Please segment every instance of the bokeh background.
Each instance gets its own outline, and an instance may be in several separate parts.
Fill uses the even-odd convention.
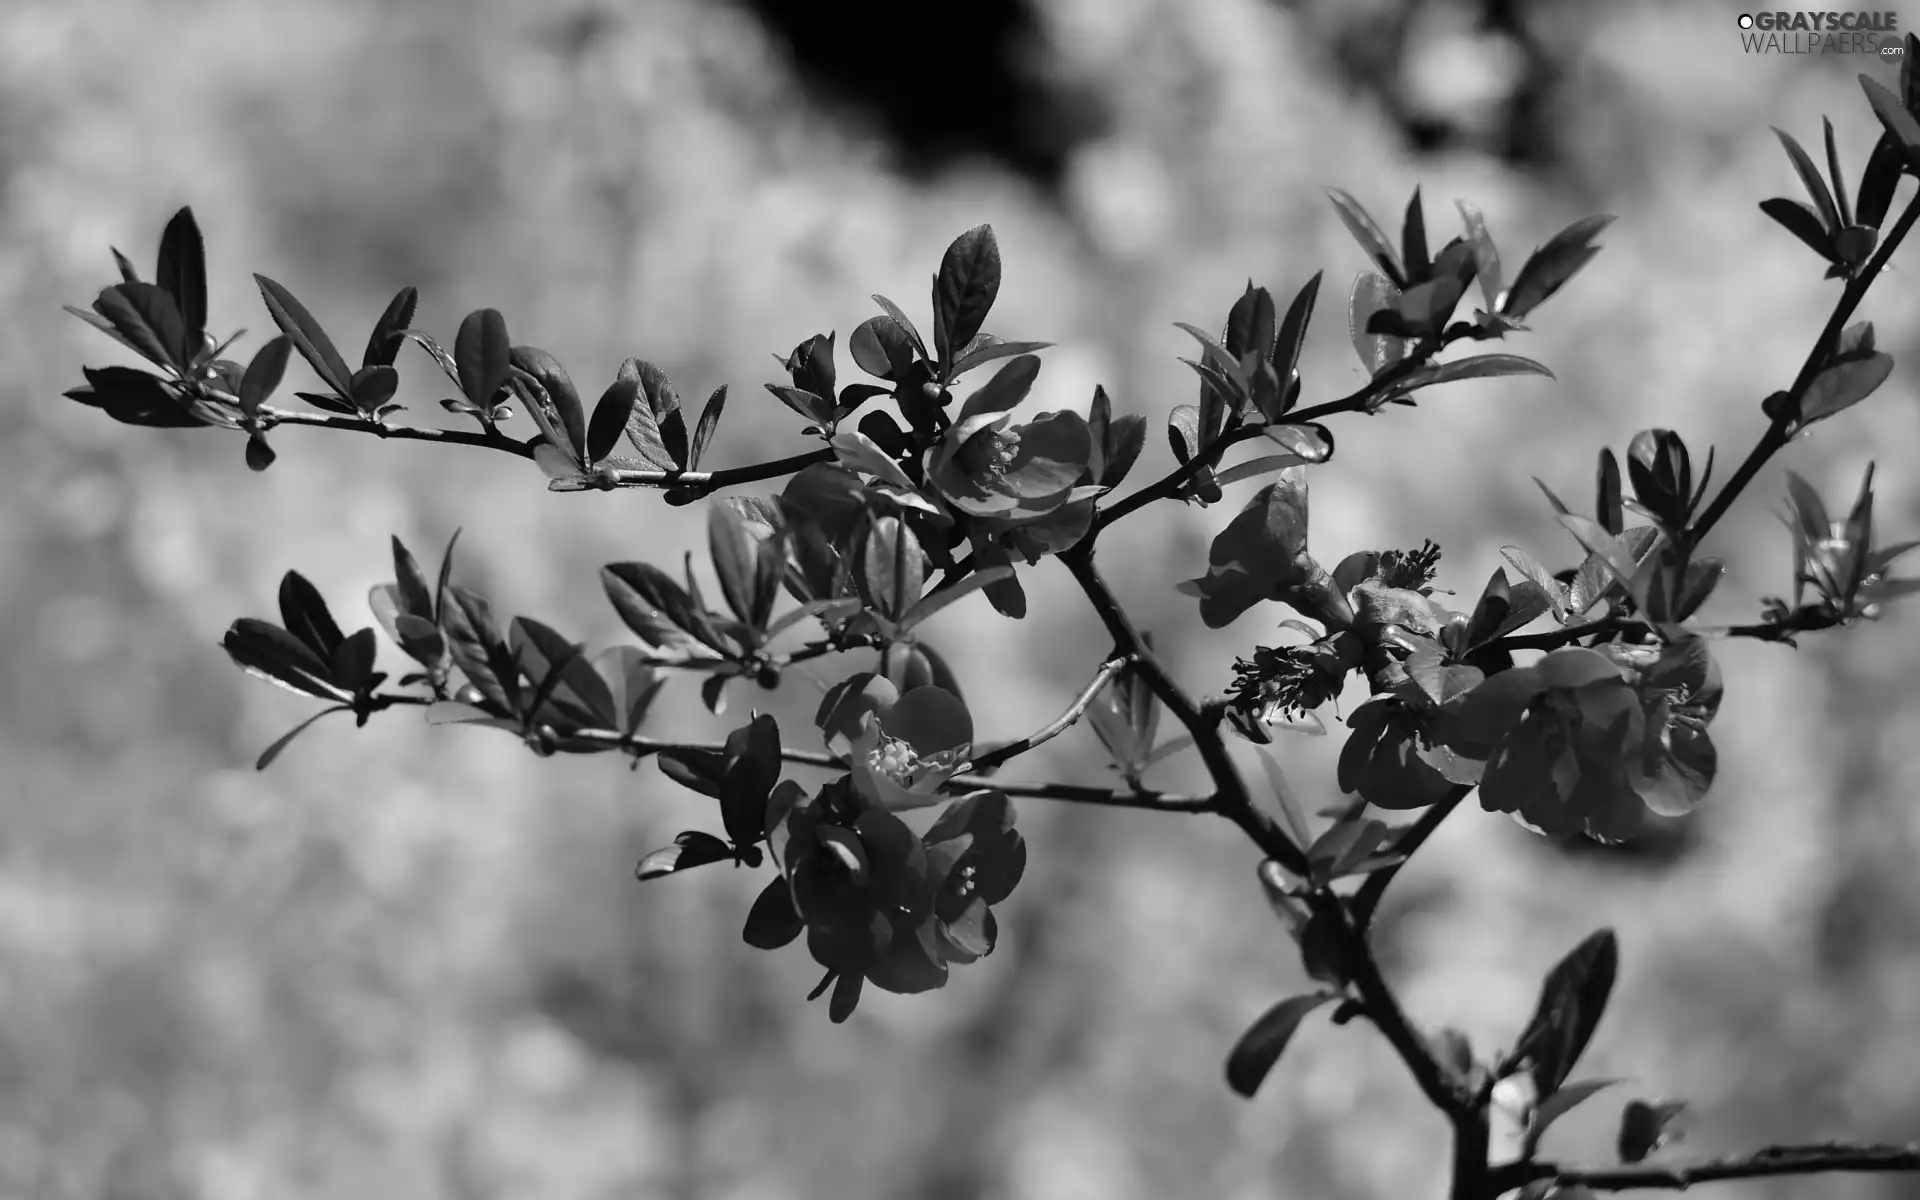
[[[0,1195],[193,1199],[1442,1196],[1446,1133],[1377,1038],[1315,1019],[1253,1103],[1223,1087],[1223,1054],[1253,1016],[1306,981],[1255,885],[1255,855],[1224,821],[1022,804],[1034,858],[995,955],[928,997],[869,996],[844,1027],[801,1000],[819,973],[801,950],[756,953],[737,934],[758,879],[718,869],[640,887],[634,859],[713,814],[646,765],[535,759],[508,737],[390,714],[363,731],[323,722],[262,775],[252,759],[312,706],[241,676],[216,645],[233,617],[270,614],[282,571],[306,572],[356,629],[397,533],[428,561],[463,526],[458,577],[597,646],[622,635],[598,588],[598,565],[701,548],[702,516],[643,493],[552,495],[524,461],[288,428],[271,472],[247,472],[237,436],[124,428],[59,396],[119,349],[59,311],[114,281],[110,244],[148,264],[167,216],[190,202],[208,235],[215,326],[270,332],[250,271],[286,282],[351,349],[401,284],[422,288],[419,324],[449,339],[463,313],[491,305],[595,394],[626,355],[660,362],[692,397],[732,384],[718,466],[800,451],[796,420],[759,387],[799,340],[866,320],[876,290],[923,314],[927,279],[954,234],[990,220],[1008,261],[992,331],[1051,341],[1036,403],[1084,410],[1096,382],[1156,425],[1140,475],[1171,465],[1158,424],[1196,391],[1176,319],[1214,325],[1250,277],[1282,295],[1329,271],[1304,365],[1309,403],[1360,383],[1343,325],[1346,284],[1364,264],[1322,194],[1345,186],[1387,220],[1420,183],[1434,229],[1451,228],[1456,197],[1481,205],[1510,262],[1582,214],[1618,213],[1602,254],[1517,345],[1560,377],[1453,385],[1382,418],[1341,423],[1339,460],[1313,475],[1317,551],[1443,543],[1443,585],[1474,593],[1510,542],[1573,561],[1529,475],[1585,497],[1596,451],[1658,423],[1736,462],[1761,426],[1758,399],[1790,379],[1839,287],[1755,203],[1798,188],[1769,124],[1814,145],[1830,113],[1855,179],[1877,129],[1853,79],[1877,60],[1743,54],[1730,4],[1014,0],[927,6],[344,0],[10,0],[0,21],[0,848]],[[1567,853],[1470,806],[1396,884],[1380,947],[1419,1020],[1463,1028],[1484,1054],[1512,1041],[1551,962],[1602,923],[1620,930],[1623,975],[1584,1071],[1630,1081],[1557,1126],[1548,1153],[1607,1162],[1619,1102],[1633,1095],[1692,1101],[1691,1153],[1838,1137],[1909,1139],[1920,1119],[1920,873],[1915,873],[1915,615],[1803,646],[1726,645],[1721,779],[1693,824],[1634,853]],[[1063,571],[1050,563],[1027,575],[1035,613],[1018,625],[965,605],[932,626],[991,737],[1014,737],[1057,713],[1106,649]],[[1195,690],[1222,687],[1235,653],[1274,639],[1274,608],[1207,635],[1171,583],[1204,569],[1206,541],[1253,488],[1239,484],[1223,509],[1145,512],[1101,555],[1108,575]],[[1889,537],[1920,529],[1912,333],[1920,305],[1907,255],[1865,310],[1902,366],[1883,391],[1785,456],[1837,499],[1875,458]],[[1708,617],[1743,621],[1789,581],[1776,465],[1713,539],[1732,566]],[[1721,1187],[1726,1196],[1920,1196],[1913,1183],[1837,1177]],[[1020,777],[1099,778],[1103,763],[1081,729],[1019,763]],[[1331,804],[1333,736],[1276,747],[1308,805]],[[681,683],[660,704],[659,732],[708,737],[722,729]],[[445,381],[409,349],[400,398],[431,421]],[[769,702],[803,730],[806,691]]]

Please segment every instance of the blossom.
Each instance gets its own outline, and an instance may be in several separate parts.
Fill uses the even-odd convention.
[[[1704,638],[1693,635],[1665,647],[1611,645],[1597,649],[1565,648],[1547,655],[1534,665],[1498,673],[1464,697],[1453,717],[1454,746],[1482,738],[1493,743],[1480,784],[1482,804],[1487,810],[1511,813],[1534,829],[1554,837],[1580,833],[1607,842],[1625,841],[1640,833],[1648,813],[1674,817],[1690,811],[1710,787],[1718,762],[1706,729],[1720,705],[1721,681]]]
[[[817,719],[830,749],[848,756],[853,786],[866,801],[891,812],[938,804],[938,789],[963,766],[972,748],[972,721],[964,703],[954,693],[932,684],[901,691],[884,676],[862,672],[835,686],[823,700]]]
[[[1014,425],[1009,410],[1023,399],[1037,370],[1037,360],[1017,358],[967,400],[935,450],[928,479],[947,502],[965,515],[1019,525],[1052,513],[1070,501],[1095,454],[1087,420],[1073,412],[1041,413],[1028,423]]]

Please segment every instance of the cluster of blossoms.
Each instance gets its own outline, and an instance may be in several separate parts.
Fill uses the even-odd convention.
[[[957,696],[931,684],[901,692],[885,677],[859,674],[830,692],[819,716],[829,746],[849,754],[852,771],[809,795],[767,812],[768,846],[782,874],[768,884],[750,911],[743,937],[757,947],[774,950],[806,934],[808,950],[828,972],[819,991],[834,985],[831,1013],[837,1022],[852,1012],[865,981],[894,993],[918,993],[944,985],[950,964],[970,963],[992,952],[998,932],[992,907],[1011,894],[1025,870],[1026,849],[1007,796],[987,787],[952,799],[924,832],[917,832],[897,814],[942,803],[938,788],[952,777],[971,744],[971,718]]]

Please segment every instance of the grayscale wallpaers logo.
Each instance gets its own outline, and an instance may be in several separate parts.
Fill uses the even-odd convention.
[[[1898,60],[1904,52],[1898,15],[1892,11],[1866,12],[1775,12],[1741,13],[1737,21],[1745,51],[1750,54],[1846,54]]]

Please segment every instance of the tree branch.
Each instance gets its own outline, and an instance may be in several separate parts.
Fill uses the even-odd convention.
[[[794,474],[810,465],[836,461],[835,451],[829,448],[767,462],[711,472],[614,469],[599,471],[592,477],[549,480],[549,491],[566,492],[634,487],[670,490],[669,502],[677,505],[690,503],[725,488]]]
[[[1298,848],[1270,815],[1256,807],[1223,742],[1216,723],[1210,722],[1154,655],[1093,563],[1094,536],[1090,533],[1075,546],[1057,557],[1067,566],[1113,638],[1119,652],[1131,657],[1134,669],[1187,730],[1200,753],[1216,788],[1208,810],[1220,813],[1237,823],[1265,854],[1299,877],[1306,878],[1310,872],[1303,849]]]
[[[1177,497],[1182,488],[1203,470],[1214,466],[1229,447],[1262,435],[1268,423],[1237,426],[1222,433],[1191,459],[1156,482],[1098,512],[1086,540],[1091,540],[1108,526],[1158,500]],[[1329,416],[1362,409],[1412,374],[1455,338],[1424,339],[1404,357],[1360,389],[1340,399],[1288,413],[1274,425],[1304,424]]]
[[[485,433],[386,425],[375,421],[342,415],[313,414],[263,406],[259,410],[262,432],[284,425],[293,425],[365,433],[385,439],[469,446],[505,452],[529,460],[533,458],[533,446],[508,437],[491,428]]]
[[[1699,545],[1770,458],[1792,439],[1805,393],[1820,371],[1827,366],[1831,351],[1847,323],[1901,242],[1920,218],[1920,195],[1915,196],[1859,274],[1849,281],[1826,324],[1808,354],[1788,393],[1789,399],[1781,403],[1764,434],[1704,512],[1689,527],[1686,533],[1688,547]]]
[[[1770,1146],[1746,1157],[1730,1157],[1674,1166],[1640,1166],[1597,1168],[1561,1165],[1549,1162],[1519,1162],[1502,1165],[1492,1171],[1491,1182],[1496,1194],[1547,1178],[1562,1186],[1611,1191],[1643,1189],[1685,1189],[1694,1184],[1738,1179],[1836,1172],[1920,1172],[1920,1144],[1849,1145],[1828,1143],[1796,1146]]]
[[[1060,716],[1043,728],[1021,739],[998,747],[973,759],[965,769],[975,772],[986,772],[1057,736],[1077,723],[1098,694],[1114,676],[1132,662],[1132,655],[1123,655],[1107,660],[1088,684]]]
[[[1473,789],[1473,785],[1458,785],[1448,796],[1425,810],[1410,829],[1394,843],[1393,852],[1404,855],[1401,861],[1370,874],[1355,895],[1352,904],[1355,925],[1363,935],[1370,926],[1374,915],[1390,883],[1425,841],[1432,835]]]

